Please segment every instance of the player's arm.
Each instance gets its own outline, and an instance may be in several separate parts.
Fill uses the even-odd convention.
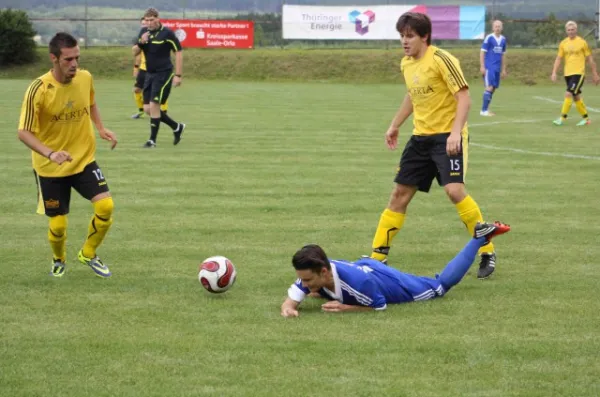
[[[352,305],[344,304],[338,301],[331,301],[326,303],[321,306],[322,310],[326,312],[336,313],[343,312],[362,312],[381,311],[387,308],[386,300],[373,280],[366,277],[358,287],[353,286],[354,293],[360,305]]]
[[[138,54],[134,54],[134,58],[133,75],[136,78],[139,70],[139,66],[141,61],[141,55],[139,52]],[[135,46],[133,47],[140,48],[136,46]]]
[[[559,46],[559,50],[553,66],[551,77],[551,81],[555,82],[557,78],[557,73],[558,69],[560,66],[561,60],[564,56],[564,50],[561,42]]]
[[[286,318],[291,317],[297,317],[299,316],[298,309],[300,302],[298,302],[288,297],[285,300],[281,306],[281,315]]]
[[[22,105],[18,129],[18,139],[26,145],[30,149],[40,155],[47,158],[51,161],[61,164],[66,161],[71,161],[72,159],[69,153],[65,151],[55,151],[43,143],[37,138],[36,134],[40,129],[39,113],[43,103],[44,92],[45,88],[40,79],[36,79],[31,84],[26,91]]]
[[[461,153],[462,136],[462,132],[467,120],[469,110],[471,106],[471,99],[469,93],[469,87],[461,68],[458,60],[444,52],[439,51],[434,54],[434,59],[439,69],[442,78],[446,84],[447,89],[454,95],[457,102],[457,107],[454,121],[447,142],[447,153],[450,157]]]
[[[54,151],[50,148],[42,143],[35,135],[33,132],[25,129],[18,129],[18,136],[19,140],[25,144],[29,148],[39,154],[60,165],[61,164],[67,161],[72,161],[72,157],[68,152],[64,151]]]
[[[175,52],[175,76],[173,80],[173,84],[178,87],[181,83],[183,68],[183,55],[181,43],[174,33],[171,31],[168,39],[167,37],[167,42],[172,45],[172,51]]]
[[[101,138],[110,142],[111,142],[111,149],[115,148],[118,142],[115,133],[107,129],[103,124],[98,107],[95,102],[90,108],[90,116]]]
[[[484,76],[486,71],[485,66],[485,60],[486,50],[482,49],[480,52],[480,73]]]
[[[90,116],[101,138],[110,142],[111,142],[111,149],[115,148],[117,144],[117,138],[115,133],[107,129],[104,125],[101,118],[99,109],[95,101],[95,91],[93,81],[91,82],[90,97],[90,104],[91,102],[90,111]]]
[[[400,127],[413,112],[413,106],[412,101],[409,94],[407,93],[404,98],[403,101],[395,115],[386,133],[385,138],[387,146],[392,150],[396,149],[397,145],[397,141]]]
[[[503,50],[501,60],[501,76],[504,77],[507,75],[506,62],[506,38],[503,42]]]
[[[587,42],[585,42],[584,45],[584,56],[585,56],[590,67],[592,71],[593,81],[596,85],[600,82],[600,78],[598,75],[596,64],[594,60],[591,52],[588,45],[587,46]]]
[[[597,67],[592,55],[591,54],[587,56],[588,65],[589,64],[592,71],[593,79],[594,83],[597,84],[600,82],[600,76],[599,76],[597,71]]]
[[[329,301],[321,306],[322,310],[326,312],[336,313],[341,312],[370,312],[376,310],[375,308],[368,306],[359,306],[344,304],[337,301]]]
[[[295,283],[291,285],[288,291],[288,296],[285,300],[281,306],[281,315],[286,318],[291,317],[299,317],[298,308],[300,304],[310,292],[309,289],[302,286],[302,281],[298,278]]]

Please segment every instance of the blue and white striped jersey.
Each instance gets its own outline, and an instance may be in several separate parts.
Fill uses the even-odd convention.
[[[489,70],[498,71],[501,69],[503,55],[506,51],[506,38],[502,35],[499,37],[497,37],[493,34],[488,34],[485,38],[482,44],[481,51],[485,52],[485,68]]]
[[[332,274],[334,279],[335,291],[330,291],[324,288],[319,291],[320,295],[327,299],[334,300],[350,305],[371,307],[377,310],[385,310],[388,304],[401,303],[422,300],[426,300],[445,294],[444,289],[437,279],[417,276],[401,272],[373,259],[365,258],[355,262],[339,260],[330,261]],[[307,288],[303,287],[300,278],[288,290],[289,298],[300,303],[310,292]]]

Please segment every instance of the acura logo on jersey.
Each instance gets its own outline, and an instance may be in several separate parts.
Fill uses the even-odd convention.
[[[73,102],[69,101],[71,105],[70,110],[66,110],[59,114],[52,116],[51,121],[54,122],[61,122],[78,120],[87,115],[89,117],[90,113],[88,106],[80,109],[73,109]]]
[[[410,89],[410,93],[412,97],[416,96],[425,95],[434,92],[433,88],[431,86],[428,86],[424,87],[411,87]]]

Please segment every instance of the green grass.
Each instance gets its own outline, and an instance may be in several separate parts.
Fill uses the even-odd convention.
[[[46,239],[47,219],[35,214],[35,191],[28,151],[15,137],[18,112],[28,80],[0,81],[2,113],[0,143],[0,232],[2,267],[0,282],[0,396],[424,396],[599,396],[600,380],[597,283],[600,276],[600,217],[597,188],[600,151],[597,127],[574,128],[575,109],[567,127],[556,128],[549,122],[559,113],[559,105],[533,99],[533,95],[560,100],[564,87],[504,87],[494,96],[495,119],[478,117],[481,89],[474,88],[468,189],[490,220],[499,219],[511,224],[514,231],[497,239],[498,269],[491,280],[477,281],[474,270],[442,300],[393,306],[383,313],[328,315],[320,312],[318,300],[307,302],[298,319],[286,320],[279,317],[279,306],[295,277],[289,260],[296,249],[308,242],[319,242],[333,258],[352,259],[369,252],[371,239],[380,214],[386,204],[400,152],[385,150],[382,136],[405,90],[400,85],[310,84],[211,82],[188,82],[173,91],[170,114],[189,125],[181,144],[173,148],[169,130],[163,126],[155,150],[140,149],[148,134],[148,122],[128,119],[134,108],[129,82],[97,79],[95,89],[105,124],[119,134],[119,146],[112,152],[100,141],[97,156],[115,199],[114,225],[99,253],[114,273],[112,278],[104,281],[76,262],[76,253],[84,240],[91,205],[74,193],[69,221],[68,268],[62,280],[48,277],[50,254]],[[429,195],[419,194],[411,205],[404,229],[397,237],[389,260],[396,268],[424,275],[434,275],[469,239],[442,189],[435,187]],[[239,279],[225,295],[208,295],[196,279],[198,262],[211,255],[226,255],[236,264]],[[590,86],[584,87],[587,104],[600,108],[600,95]],[[408,138],[409,127],[402,128],[402,141]],[[591,158],[566,158],[565,153]]]
[[[228,50],[204,50],[190,49],[184,51],[184,76],[186,80],[195,79],[224,81],[325,82],[340,82],[356,84],[391,83],[400,83],[402,79],[399,69],[399,64],[402,57],[402,50],[392,46],[389,50],[381,49],[284,49]],[[549,85],[552,65],[556,56],[556,49],[512,49],[507,56],[509,78],[503,81],[503,85]],[[81,66],[90,69],[96,78],[129,79],[132,72],[132,59],[130,47],[82,49]],[[46,49],[39,48],[39,61],[31,65],[0,69],[0,78],[23,79],[32,79],[46,72],[50,68]],[[450,49],[451,53],[459,59],[463,71],[468,81],[476,81],[481,78],[479,71],[479,44],[475,47]]]

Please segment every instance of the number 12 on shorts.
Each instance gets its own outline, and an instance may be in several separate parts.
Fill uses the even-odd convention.
[[[103,173],[102,173],[101,169],[97,168],[96,170],[92,170],[92,172],[98,181],[103,181],[104,179]]]

